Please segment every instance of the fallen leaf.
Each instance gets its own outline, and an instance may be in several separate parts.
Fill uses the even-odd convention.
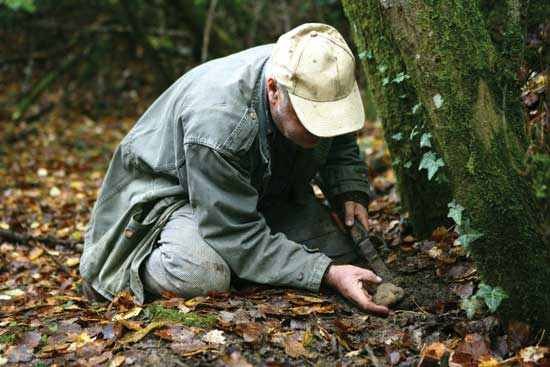
[[[33,354],[32,348],[24,344],[15,346],[11,346],[6,350],[5,355],[9,362],[13,363],[28,362],[32,360]]]
[[[16,289],[10,289],[3,292],[2,294],[11,298],[16,298],[21,297],[25,295],[25,292],[22,290],[18,288],[14,288]]]
[[[312,306],[304,306],[292,307],[287,310],[287,312],[293,315],[300,315],[302,316],[314,314],[329,314],[335,312],[335,307],[333,304],[321,305],[317,304]]]
[[[40,257],[44,252],[43,248],[41,247],[34,247],[29,253],[29,258],[32,262],[33,261]]]
[[[531,346],[523,349],[518,352],[519,356],[522,361],[526,363],[538,363],[541,359],[546,358],[550,359],[550,348],[541,346]]]
[[[116,314],[113,316],[112,321],[126,320],[137,316],[141,313],[142,309],[142,307],[137,306],[135,307],[129,311],[124,313]]]
[[[262,324],[255,322],[249,323],[243,323],[237,324],[234,330],[238,335],[242,336],[246,343],[255,343],[259,341],[264,333],[264,328]]]
[[[129,344],[137,342],[142,339],[150,332],[155,329],[162,327],[170,323],[168,322],[170,321],[161,320],[157,321],[154,321],[145,327],[132,333],[126,335],[118,342],[122,345]],[[128,320],[123,320],[126,321]]]
[[[41,338],[42,336],[39,332],[35,331],[29,331],[24,334],[21,343],[26,345],[32,349],[37,347],[40,343]]]
[[[227,354],[223,357],[224,365],[230,367],[252,367],[253,365],[248,362],[245,357],[243,357],[241,353],[238,351],[233,351],[229,354]]]
[[[222,345],[226,343],[226,339],[224,335],[223,331],[215,329],[208,332],[202,337],[202,341],[206,342],[210,344],[222,344]]]
[[[107,365],[107,367],[118,367],[122,365],[125,362],[126,358],[124,355],[118,354],[120,355],[117,355],[113,358],[111,359]]]
[[[57,197],[60,196],[61,192],[61,190],[57,187],[55,186],[51,188],[49,192],[49,195],[53,197]]]
[[[293,358],[298,358],[302,357],[311,358],[313,354],[306,350],[302,341],[302,336],[298,333],[292,333],[294,334],[286,335],[283,339],[283,344],[285,351],[287,355]]]
[[[79,264],[80,260],[80,257],[70,257],[65,261],[65,265],[69,267],[73,267]]]

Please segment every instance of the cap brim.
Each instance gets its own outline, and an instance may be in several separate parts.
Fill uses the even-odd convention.
[[[364,127],[365,117],[363,105],[357,82],[356,81],[352,91],[347,97],[336,101],[320,102],[308,100],[289,93],[290,100],[295,111],[301,122],[308,131],[313,134],[320,137],[332,137],[348,133],[359,130]]]

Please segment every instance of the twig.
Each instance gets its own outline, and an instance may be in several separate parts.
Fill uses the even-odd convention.
[[[215,15],[215,11],[217,3],[217,0],[211,0],[208,11],[204,30],[203,34],[203,38],[201,56],[201,62],[205,62],[208,57],[208,50],[212,26]]]
[[[49,252],[49,250],[45,246],[40,243],[36,243],[37,246],[43,249],[45,254],[57,265],[59,269],[66,273],[67,275],[72,276],[71,270],[67,267],[61,262],[60,262],[58,258]]]
[[[135,13],[135,7],[132,1],[128,0],[121,0],[120,3],[122,9],[126,15],[128,23],[133,31],[130,35],[136,43],[142,46],[146,57],[159,76],[159,81],[163,84],[160,86],[164,88],[172,83],[174,74],[169,64],[164,64],[162,59],[151,44],[144,31],[139,17]]]
[[[375,355],[372,349],[369,345],[366,345],[365,348],[373,365],[376,367],[381,367],[381,365],[378,359]]]
[[[19,233],[7,230],[0,230],[0,238],[6,241],[14,242],[22,244],[27,244],[32,241],[49,245],[59,245],[70,248],[75,249],[76,241],[70,240],[65,240],[61,239],[51,236],[34,236],[27,234]]]
[[[419,305],[417,303],[414,298],[411,298],[412,301],[415,305],[421,312],[425,314],[430,315],[430,313],[428,312],[423,308]]]

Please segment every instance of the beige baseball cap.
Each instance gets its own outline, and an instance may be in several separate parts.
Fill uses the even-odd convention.
[[[352,52],[339,32],[334,28],[328,25],[319,23],[306,23],[280,36],[273,50],[271,57],[271,71],[277,82],[285,86],[288,90],[291,102],[298,117],[307,130],[318,137],[331,137],[362,129],[365,119],[363,104],[354,74],[355,68],[355,60]]]

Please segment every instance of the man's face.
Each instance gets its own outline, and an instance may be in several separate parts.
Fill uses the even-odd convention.
[[[319,141],[319,137],[312,134],[303,126],[295,112],[290,101],[280,88],[278,88],[277,83],[273,78],[267,78],[267,89],[270,112],[274,122],[279,130],[285,137],[301,147],[306,148],[313,148]]]

